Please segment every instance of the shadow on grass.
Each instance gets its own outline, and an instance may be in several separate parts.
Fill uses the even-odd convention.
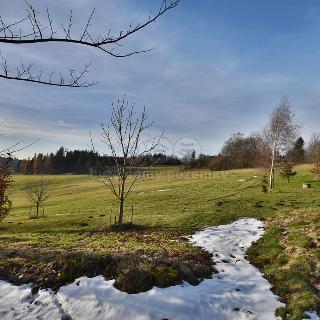
[[[304,180],[303,183],[310,183],[312,186],[312,184],[316,184],[316,185],[320,183],[320,180]]]
[[[108,227],[100,229],[101,230],[97,229],[96,232],[131,232],[140,232],[153,231],[157,230],[153,227],[131,223],[124,223],[120,225],[116,224],[110,225]],[[92,231],[95,232],[95,231],[96,230]]]

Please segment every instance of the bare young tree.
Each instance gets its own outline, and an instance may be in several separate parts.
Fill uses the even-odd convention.
[[[182,159],[182,163],[184,164],[185,168],[190,169],[194,163],[196,159],[196,151],[194,150],[189,150],[187,151],[186,151]]]
[[[53,43],[65,43],[90,47],[95,48],[108,55],[118,58],[128,57],[135,54],[149,51],[153,49],[146,49],[134,51],[124,52],[119,51],[123,46],[122,42],[131,36],[154,22],[161,16],[178,5],[181,0],[163,0],[158,10],[154,12],[151,11],[148,17],[145,21],[138,23],[131,22],[129,27],[114,35],[109,27],[104,29],[108,31],[100,31],[95,34],[91,30],[94,21],[95,9],[88,15],[87,21],[84,21],[82,29],[77,31],[74,26],[74,14],[72,9],[65,24],[58,25],[54,20],[48,8],[42,13],[29,2],[25,0],[26,8],[26,15],[15,21],[5,21],[0,15],[0,44],[23,45]],[[77,70],[71,67],[66,74],[55,74],[55,72],[45,72],[42,70],[35,70],[32,64],[26,64],[22,62],[10,68],[6,57],[0,54],[2,71],[0,74],[0,78],[38,83],[56,86],[67,87],[85,87],[92,86],[96,82],[88,82],[86,77],[89,70],[90,64],[85,64],[83,68]]]
[[[147,129],[151,127],[153,123],[149,121],[149,115],[144,108],[139,116],[134,110],[134,104],[130,105],[125,96],[112,105],[112,110],[110,122],[107,126],[101,123],[101,139],[107,149],[107,153],[113,158],[114,165],[107,169],[104,176],[101,180],[108,189],[110,189],[119,202],[119,210],[117,224],[120,225],[123,223],[124,211],[124,205],[125,201],[137,183],[141,180],[156,161],[150,160],[152,151],[158,146],[163,136],[148,138],[145,134]]]
[[[308,161],[310,161],[314,165],[312,169],[312,172],[316,174],[318,176],[320,176],[320,134],[318,133],[314,133],[311,138],[308,145],[307,150],[307,155]]]
[[[48,192],[48,184],[42,177],[39,181],[26,187],[26,196],[30,202],[30,210],[29,214],[31,218],[32,214],[32,208],[34,205],[36,209],[36,213],[35,217],[38,218],[39,216],[39,211],[41,207],[42,209],[42,215],[44,215],[44,207],[45,201],[51,196]]]
[[[290,103],[288,98],[284,96],[281,100],[279,105],[275,109],[272,113],[269,122],[264,130],[264,136],[266,141],[269,146],[271,153],[271,161],[270,172],[269,185],[270,189],[274,189],[274,183],[275,177],[274,170],[277,158],[279,154],[287,152],[293,145],[297,138],[297,133],[299,126],[296,121],[295,114],[291,109]]]

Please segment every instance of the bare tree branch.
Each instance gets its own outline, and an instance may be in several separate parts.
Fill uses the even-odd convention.
[[[0,52],[1,65],[0,68],[0,78],[4,78],[9,80],[13,80],[24,81],[49,85],[63,87],[88,87],[92,86],[96,84],[96,82],[88,82],[86,78],[90,67],[91,63],[85,64],[82,70],[77,71],[73,68],[69,68],[68,73],[64,75],[60,74],[54,77],[54,72],[52,72],[46,77],[43,76],[43,70],[34,71],[33,64],[26,65],[22,62],[17,66],[15,71],[10,71],[7,60]]]
[[[13,157],[15,153],[22,151],[28,148],[33,145],[39,141],[39,139],[27,145],[23,145],[23,140],[21,140],[14,144],[4,148],[5,149],[0,150],[0,156],[12,158]]]
[[[68,43],[91,47],[95,48],[113,57],[120,58],[128,57],[136,54],[148,52],[155,48],[136,50],[125,52],[118,51],[122,47],[121,42],[137,32],[151,24],[168,11],[174,8],[179,4],[181,0],[163,0],[159,9],[155,14],[150,13],[147,19],[143,22],[134,24],[131,22],[128,28],[119,32],[119,34],[112,34],[110,27],[106,33],[93,34],[90,30],[94,20],[95,9],[92,10],[85,24],[83,31],[77,36],[71,33],[73,26],[73,10],[70,10],[67,23],[56,26],[48,8],[43,16],[30,2],[26,1],[26,16],[12,23],[8,23],[0,16],[0,44],[25,45],[39,43]],[[43,79],[43,71],[35,72],[33,70],[32,65],[26,66],[22,63],[19,67],[15,68],[18,72],[14,73],[10,72],[7,61],[3,56],[2,59],[2,73],[0,70],[0,77],[9,80],[18,80],[49,85],[67,87],[88,87],[94,85],[96,82],[89,82],[85,79],[88,72],[89,63],[85,65],[82,71],[75,72],[75,69],[70,69],[68,74],[64,76],[53,77],[53,72],[49,74],[46,79]],[[60,35],[64,33],[64,37]]]

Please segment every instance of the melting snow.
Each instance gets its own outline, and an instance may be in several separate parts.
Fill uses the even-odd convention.
[[[308,315],[310,319],[311,320],[320,320],[320,318],[316,313],[315,311],[309,311],[311,312],[306,312],[306,315]]]
[[[247,319],[268,320],[275,319],[275,310],[282,305],[277,298],[270,290],[270,284],[263,277],[261,273],[244,258],[246,249],[263,234],[263,223],[257,220],[248,218],[239,220],[231,224],[207,228],[190,237],[191,241],[214,254],[216,263],[215,268],[220,272],[213,275],[213,278],[202,281],[198,286],[192,286],[186,283],[162,289],[156,287],[149,291],[144,293],[130,295],[120,291],[113,287],[114,280],[107,281],[101,276],[93,278],[82,277],[71,284],[63,287],[55,294],[50,290],[41,290],[35,295],[31,295],[31,285],[15,286],[0,280],[0,319],[51,319],[68,319],[68,315],[73,319],[91,319],[98,320],[117,319],[158,320],[162,319],[181,320],[195,319],[200,320],[236,320]]]

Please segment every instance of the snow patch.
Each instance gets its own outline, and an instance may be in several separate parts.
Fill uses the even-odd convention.
[[[31,290],[31,285],[14,286],[4,281],[0,281],[0,319],[5,320],[25,320],[44,319],[61,320],[66,313],[61,309],[61,305],[51,290],[40,290],[38,294],[32,295]]]
[[[216,264],[214,266],[220,273],[214,274],[212,279],[206,279],[195,287],[186,283],[162,289],[155,287],[148,292],[137,294],[129,294],[119,291],[113,286],[114,280],[107,281],[101,276],[93,278],[82,277],[71,284],[63,287],[55,294],[50,290],[40,290],[36,296],[31,296],[31,286],[15,286],[0,280],[0,318],[4,320],[19,319],[63,319],[67,314],[73,319],[83,319],[106,320],[110,319],[153,320],[167,319],[182,320],[194,319],[203,320],[213,319],[218,320],[268,320],[275,319],[275,310],[283,305],[274,294],[270,291],[271,285],[263,278],[262,274],[245,259],[245,253],[248,247],[264,233],[262,222],[255,219],[248,218],[239,220],[233,223],[216,227],[209,227],[188,238],[194,243],[213,253],[215,257]]]
[[[309,316],[310,320],[320,320],[320,318],[315,311],[311,311],[313,312],[305,312],[306,315]]]

